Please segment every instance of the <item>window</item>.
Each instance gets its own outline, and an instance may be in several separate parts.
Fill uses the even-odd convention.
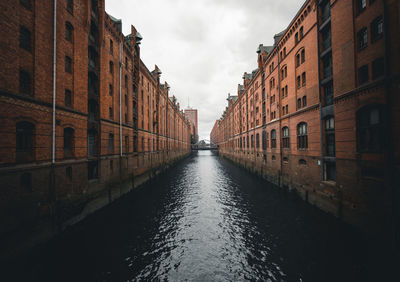
[[[300,76],[297,76],[297,88],[300,88],[301,86],[301,81]]]
[[[64,157],[69,157],[73,156],[73,151],[74,133],[74,129],[70,128],[64,128]]]
[[[371,42],[374,42],[381,38],[383,35],[383,20],[382,16],[379,16],[372,21],[371,26]]]
[[[31,0],[20,0],[20,4],[26,8],[26,9],[31,10]]]
[[[358,137],[357,135],[358,151],[361,152],[382,152],[384,144],[383,139],[385,135],[384,133],[383,120],[383,113],[382,106],[378,105],[374,105],[372,106],[368,106],[361,109],[357,112],[357,129]]]
[[[97,179],[98,177],[98,162],[96,161],[91,161],[89,162],[88,163],[88,180]]]
[[[65,89],[65,100],[64,98],[65,106],[68,107],[72,107],[72,94],[71,90],[67,89]]]
[[[359,14],[365,10],[366,8],[366,0],[356,0],[357,2],[357,10],[358,14]]]
[[[67,5],[66,7],[68,11],[72,14],[73,14],[73,5],[74,7],[73,2],[73,0],[67,0]]]
[[[265,150],[266,150],[267,146],[266,132],[264,130],[262,133],[262,149]]]
[[[296,45],[299,41],[299,38],[298,33],[295,33],[295,43]]]
[[[372,79],[376,79],[384,75],[385,70],[384,69],[384,58],[382,57],[377,59],[372,62]]]
[[[24,121],[16,123],[16,152],[17,162],[29,161],[33,160],[34,136],[35,127],[32,123]]]
[[[260,148],[260,138],[258,137],[260,137],[258,132],[256,135],[256,147],[257,149]]]
[[[19,75],[19,90],[20,94],[29,95],[31,95],[31,80],[30,73],[24,70],[20,70]]]
[[[305,49],[302,49],[301,54],[301,63],[304,63],[305,61]]]
[[[125,57],[125,69],[128,69],[128,59],[129,58]]]
[[[72,23],[66,22],[65,29],[65,39],[68,41],[72,42],[73,40],[73,26],[70,24]]]
[[[299,31],[300,33],[300,41],[304,36],[304,31],[303,27],[304,26],[300,27]]]
[[[296,67],[300,66],[300,54],[297,54],[296,57]]]
[[[325,180],[330,181],[336,181],[336,163],[334,162],[326,162],[325,165]]]
[[[125,136],[125,152],[128,153],[129,151],[129,136]]]
[[[325,141],[326,155],[329,156],[334,157],[335,155],[335,137],[334,126],[335,128],[334,121],[334,116],[333,118],[332,116],[325,119]]]
[[[276,148],[276,130],[271,130],[271,148]]]
[[[248,149],[249,147],[249,136],[247,136],[247,141],[246,139],[247,147]]]
[[[92,121],[96,119],[97,117],[97,102],[95,101],[96,100],[90,99],[88,103],[89,120],[93,120]]]
[[[20,47],[28,51],[31,51],[31,33],[26,27],[20,26]]]
[[[302,74],[302,86],[305,86],[306,84],[306,74],[304,71]]]
[[[307,124],[303,122],[301,123],[299,123],[297,127],[297,143],[298,149],[307,149],[308,147],[308,143],[307,128]]]
[[[134,136],[133,139],[133,151],[136,152],[137,152],[137,136]]]
[[[306,96],[303,96],[302,100],[303,104],[303,107],[306,107],[307,103],[307,99]]]
[[[110,54],[113,54],[113,41],[114,40],[110,39],[110,44],[109,42],[110,46]]]
[[[331,81],[327,83],[323,86],[324,90],[324,99],[325,105],[332,105],[333,103],[333,86],[332,79]]]
[[[300,164],[298,165],[306,165],[307,164],[306,160],[302,159],[299,159],[298,163]]]
[[[254,148],[254,135],[251,135],[251,148]]]
[[[321,5],[321,24],[327,20],[330,16],[330,1],[328,0],[326,1],[324,1]]]
[[[283,127],[282,131],[283,133],[282,141],[283,143],[283,148],[290,148],[289,135],[289,128],[287,127]]]
[[[367,39],[367,28],[362,28],[358,33],[358,49],[361,50],[367,47],[368,40]]]
[[[113,153],[114,151],[114,135],[113,133],[109,133],[108,144],[108,149],[109,153]]]
[[[283,56],[286,57],[286,47],[284,47],[283,50]]]
[[[358,73],[359,71],[359,84],[361,85],[367,82],[368,82],[369,78],[368,71],[368,65],[363,65],[365,66],[360,67]]]
[[[330,25],[327,25],[322,31],[322,51],[326,50],[331,47],[331,30]]]
[[[298,98],[297,103],[297,108],[300,109],[302,105],[302,102],[300,98]]]
[[[111,84],[109,84],[109,95],[112,96],[113,96],[113,85]]]
[[[109,63],[109,71],[112,75],[114,72],[114,64],[111,60]]]
[[[113,119],[113,108],[111,107],[109,107],[109,118],[112,119]]]
[[[323,65],[323,78],[327,78],[331,76],[332,76],[332,58],[331,54],[329,54],[323,57],[325,58],[322,59]]]
[[[65,59],[65,71],[69,73],[72,73],[72,59],[70,57],[66,56]]]

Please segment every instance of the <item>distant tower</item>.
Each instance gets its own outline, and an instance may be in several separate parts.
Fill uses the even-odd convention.
[[[189,104],[187,109],[184,110],[185,116],[187,118],[192,122],[193,126],[193,127],[191,130],[191,134],[192,134],[194,138],[194,142],[197,143],[199,139],[198,132],[198,113],[197,109],[193,109],[189,107]],[[189,103],[189,100],[188,101]]]

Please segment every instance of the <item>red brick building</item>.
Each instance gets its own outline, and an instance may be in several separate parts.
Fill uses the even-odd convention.
[[[250,73],[244,73],[243,85],[239,85],[237,96],[228,96],[228,106],[210,135],[211,140],[218,140],[221,154],[255,171],[279,186],[296,190],[307,201],[347,221],[370,230],[385,230],[387,234],[400,234],[399,197],[399,180],[394,176],[400,173],[399,113],[399,64],[395,63],[399,61],[399,1],[334,0],[316,1],[306,1],[285,30],[275,35],[273,46],[258,46],[258,68]]]
[[[0,72],[0,129],[2,136],[0,143],[0,237],[6,245],[19,229],[32,238],[33,226],[44,226],[39,230],[41,238],[48,237],[56,231],[55,225],[61,228],[82,218],[88,213],[106,204],[141,183],[141,175],[187,154],[190,150],[189,124],[175,99],[169,96],[167,84],[160,84],[160,71],[149,72],[140,58],[140,42],[143,38],[132,25],[130,35],[122,34],[122,22],[106,13],[103,0],[40,1],[26,0],[16,1],[6,0],[0,2],[0,58],[2,65]]]
[[[197,109],[193,109],[189,108],[184,110],[184,113],[187,118],[192,121],[194,130],[194,136],[193,134],[194,140],[195,144],[196,143],[199,141],[198,130],[198,111]]]

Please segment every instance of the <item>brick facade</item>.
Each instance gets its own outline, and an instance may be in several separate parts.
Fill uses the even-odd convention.
[[[0,73],[0,129],[3,137],[0,142],[0,231],[2,243],[17,230],[24,230],[28,236],[30,226],[61,226],[84,211],[93,209],[88,207],[92,200],[106,198],[108,202],[122,194],[122,187],[132,187],[140,175],[167,164],[189,153],[190,149],[190,126],[175,98],[169,96],[167,83],[160,85],[160,73],[156,65],[155,72],[149,72],[140,58],[140,44],[141,36],[132,25],[131,32],[127,37],[122,32],[122,22],[107,14],[104,9],[104,1],[75,0],[71,1],[57,1],[56,20],[55,73],[53,72],[54,40],[54,10],[53,1],[15,1],[7,0],[0,3],[0,59],[2,66]],[[53,115],[53,93],[55,100]]]
[[[258,46],[258,68],[250,73],[244,73],[243,84],[238,86],[237,96],[228,96],[228,105],[221,118],[216,122],[210,135],[211,140],[216,140],[221,154],[260,174],[279,186],[295,190],[307,201],[351,223],[369,230],[385,230],[387,234],[399,234],[400,220],[398,205],[399,201],[398,180],[395,175],[399,173],[399,141],[399,65],[394,63],[399,60],[399,3],[395,1],[347,1],[343,0],[306,1],[286,29],[275,36],[273,46]],[[366,34],[365,44],[359,40],[364,29]]]

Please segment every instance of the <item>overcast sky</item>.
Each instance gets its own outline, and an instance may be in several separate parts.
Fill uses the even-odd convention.
[[[236,95],[238,83],[242,83],[242,76],[245,71],[249,72],[257,68],[257,56],[256,51],[260,43],[267,45],[273,45],[273,35],[285,29],[305,0],[152,0],[106,0],[106,11],[117,18],[122,19],[123,31],[125,35],[130,34],[130,24],[134,25],[143,37],[141,48],[141,58],[149,69],[153,71],[155,63],[162,71],[161,82],[167,81],[171,87],[170,94],[176,96],[182,107],[186,108],[189,100],[191,107],[198,109],[200,139],[209,139],[209,134],[216,119],[219,119],[226,105],[226,100],[228,93]]]

